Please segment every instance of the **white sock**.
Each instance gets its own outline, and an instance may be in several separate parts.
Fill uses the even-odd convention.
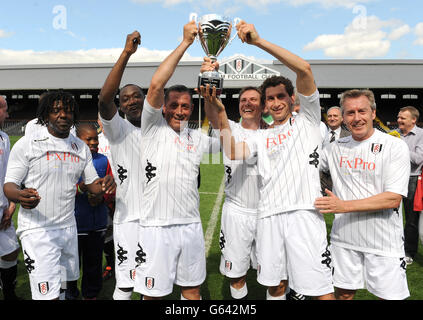
[[[113,295],[113,300],[131,300],[132,292],[132,291],[127,292],[120,289],[121,288],[116,287],[114,292]]]
[[[275,297],[271,295],[270,294],[268,289],[266,292],[266,300],[286,300],[286,294],[287,292],[284,294],[280,296]]]
[[[237,289],[233,287],[230,285],[230,290],[232,298],[237,299],[241,299],[245,297],[248,293],[248,291],[246,283],[244,283],[244,286],[239,289]]]

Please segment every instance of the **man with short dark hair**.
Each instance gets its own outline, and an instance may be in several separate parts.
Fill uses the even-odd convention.
[[[398,124],[398,128],[396,131],[400,134],[400,138],[405,141],[408,146],[410,153],[411,169],[408,187],[408,195],[403,198],[403,203],[405,218],[404,234],[405,240],[405,251],[407,264],[411,264],[417,252],[418,248],[419,234],[418,229],[420,212],[414,211],[414,200],[418,178],[421,174],[423,162],[423,130],[416,125],[419,118],[419,112],[414,106],[407,106],[400,109],[397,119]]]
[[[153,75],[144,105],[141,121],[141,130],[143,142],[143,152],[140,167],[144,170],[143,187],[143,208],[139,221],[140,228],[138,245],[140,253],[137,258],[136,278],[134,290],[141,293],[145,299],[158,299],[172,293],[174,284],[181,286],[181,300],[201,300],[200,287],[206,277],[205,245],[199,210],[198,175],[203,154],[211,151],[220,152],[220,143],[218,139],[209,137],[199,131],[188,128],[188,122],[194,107],[190,90],[182,85],[171,86],[164,92],[167,83],[173,74],[182,56],[193,42],[198,32],[195,22],[191,21],[184,26],[182,42],[160,65]]]
[[[231,131],[224,106],[216,96],[214,87],[211,96],[207,87],[201,93],[214,107],[218,115],[224,152],[232,160],[248,160],[257,157],[257,170],[262,182],[258,207],[257,234],[258,282],[268,287],[266,298],[271,299],[285,300],[288,285],[298,293],[320,299],[334,299],[330,263],[330,253],[327,249],[326,228],[324,219],[313,206],[314,199],[319,195],[320,186],[319,179],[319,154],[321,146],[321,139],[319,126],[321,117],[319,95],[314,81],[314,77],[309,64],[298,56],[260,37],[252,24],[242,21],[236,26],[240,40],[256,46],[272,55],[293,71],[297,75],[296,84],[301,106],[301,110],[297,116],[292,116],[292,108],[295,98],[293,85],[288,78],[276,76],[266,79],[261,86],[262,102],[271,114],[274,121],[270,129],[259,130],[257,134],[241,142],[236,143]]]

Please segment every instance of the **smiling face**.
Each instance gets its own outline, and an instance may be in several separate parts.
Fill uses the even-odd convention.
[[[57,100],[53,102],[53,105],[49,109],[47,119],[44,119],[47,125],[48,130],[50,134],[56,137],[62,138],[66,138],[69,134],[71,126],[74,124],[74,107],[64,104],[62,100]]]
[[[250,121],[260,121],[262,112],[262,109],[260,101],[260,93],[255,90],[246,90],[241,94],[239,101],[239,113],[243,120]]]
[[[372,109],[369,99],[363,95],[364,96],[346,98],[343,104],[343,114],[344,122],[348,128],[351,132],[353,138],[357,141],[362,141],[368,139],[374,132],[373,121],[376,116],[376,110]]]
[[[327,115],[327,123],[329,127],[331,130],[335,130],[341,126],[343,119],[341,112],[341,110],[337,108],[332,108],[328,110]]]
[[[140,88],[134,85],[129,85],[121,89],[119,96],[120,110],[125,114],[127,119],[131,122],[141,121],[141,115],[144,101],[144,97],[142,92],[141,92]]]
[[[276,125],[285,123],[291,116],[291,109],[293,104],[295,100],[295,97],[289,95],[284,84],[280,84],[272,87],[267,87],[264,93],[265,95],[265,100],[266,108],[270,114],[273,118]]]
[[[176,132],[180,132],[188,122],[192,112],[193,107],[190,94],[187,92],[170,91],[167,100],[163,108],[164,115],[165,119],[170,127]]]
[[[410,132],[414,127],[416,123],[417,119],[412,115],[410,111],[406,110],[398,112],[398,118],[397,116],[398,127],[403,134],[406,134]]]

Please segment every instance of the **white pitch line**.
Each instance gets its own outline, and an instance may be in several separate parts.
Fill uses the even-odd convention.
[[[218,221],[220,207],[223,199],[224,194],[225,182],[225,175],[223,175],[222,181],[220,185],[217,197],[215,202],[207,228],[205,235],[205,243],[206,259],[208,256],[209,252],[213,238],[214,231]]]

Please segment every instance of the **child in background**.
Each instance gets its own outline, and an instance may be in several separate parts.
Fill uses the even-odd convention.
[[[75,215],[77,224],[78,238],[78,244],[80,267],[82,266],[82,277],[81,286],[82,296],[84,300],[95,300],[102,288],[102,278],[103,256],[104,242],[105,232],[107,228],[108,210],[108,204],[112,203],[114,198],[114,194],[110,194],[98,197],[88,192],[84,183],[80,181],[77,186],[77,190],[75,202]],[[99,176],[103,177],[107,175],[112,175],[111,167],[106,156],[98,153],[98,135],[96,127],[91,124],[80,124],[77,129],[77,136],[87,144],[92,154],[94,166]],[[67,282],[66,299],[71,300],[76,300],[79,295],[79,291],[77,287],[77,281]]]

